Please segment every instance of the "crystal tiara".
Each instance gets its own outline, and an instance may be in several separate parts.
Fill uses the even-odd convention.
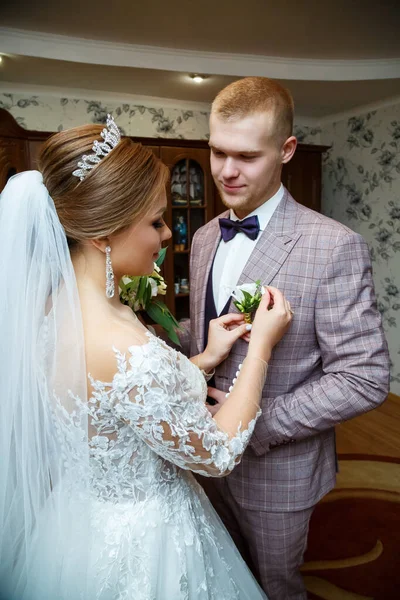
[[[121,134],[112,116],[107,114],[106,126],[100,134],[104,141],[95,140],[92,147],[94,154],[84,155],[78,163],[79,168],[73,171],[72,175],[78,177],[82,182],[88,171],[92,169],[100,162],[102,158],[108,155],[119,142],[121,138]]]

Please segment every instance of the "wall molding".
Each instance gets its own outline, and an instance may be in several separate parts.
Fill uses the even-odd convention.
[[[218,53],[127,44],[72,37],[4,27],[0,29],[0,50],[5,53],[92,64],[154,69],[183,72],[195,72],[243,77],[243,74],[265,76],[282,79],[337,81],[389,79],[400,77],[400,58],[368,60],[325,60],[262,56],[258,55]]]

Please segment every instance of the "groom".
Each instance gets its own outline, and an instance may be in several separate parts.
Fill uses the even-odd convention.
[[[335,486],[335,425],[375,408],[384,401],[388,392],[388,352],[376,303],[367,244],[360,236],[344,226],[297,203],[281,184],[281,167],[291,159],[296,149],[296,138],[292,135],[293,101],[288,91],[274,81],[259,77],[250,77],[232,83],[218,94],[212,106],[210,125],[211,170],[222,200],[229,210],[200,229],[194,237],[191,255],[191,318],[182,337],[183,346],[193,354],[204,350],[209,320],[223,313],[236,311],[229,296],[235,285],[259,280],[282,290],[295,312],[289,331],[274,349],[263,394],[262,411],[249,446],[239,466],[226,478],[207,480],[204,484],[216,508],[241,552],[248,559],[270,600],[307,599],[306,591],[299,571],[305,551],[310,517],[316,503]],[[208,391],[220,405],[247,350],[247,342],[239,339],[227,360],[216,369],[214,387]]]

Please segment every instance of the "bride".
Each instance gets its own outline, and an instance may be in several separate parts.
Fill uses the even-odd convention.
[[[0,198],[0,251],[3,283],[0,298],[0,598],[6,600],[257,600],[265,597],[191,472],[213,477],[226,476],[241,459],[260,412],[260,399],[271,351],[291,323],[290,306],[278,290],[268,287],[255,317],[247,355],[225,403],[213,418],[206,407],[207,381],[214,367],[226,358],[234,342],[249,330],[237,313],[212,321],[207,349],[189,360],[149,332],[119,299],[117,282],[124,274],[141,275],[151,272],[161,246],[172,235],[165,223],[167,169],[149,150],[121,135],[111,116],[105,129],[91,124],[55,134],[43,145],[38,170],[13,176]]]

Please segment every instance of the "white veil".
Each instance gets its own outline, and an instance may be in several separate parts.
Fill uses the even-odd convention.
[[[0,318],[0,600],[72,600],[91,597],[86,587],[90,541],[90,528],[88,506],[88,418],[85,410],[87,389],[83,331],[76,281],[65,234],[40,173],[35,170],[12,176],[0,197],[0,259],[1,263]]]

